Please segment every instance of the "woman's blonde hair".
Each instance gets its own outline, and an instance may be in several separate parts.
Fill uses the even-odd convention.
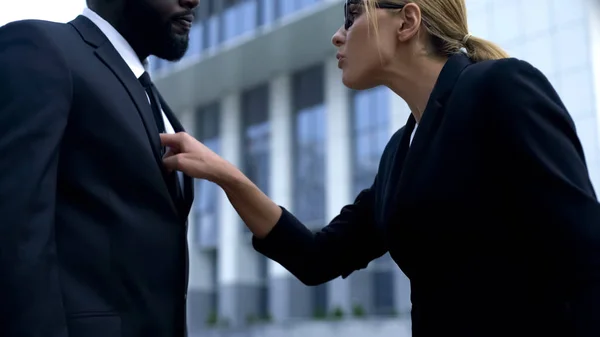
[[[466,5],[464,0],[385,0],[386,3],[399,4],[403,4],[414,3],[420,8],[422,17],[422,22],[431,39],[431,43],[434,53],[440,56],[449,56],[460,52],[464,48],[471,59],[476,62],[487,60],[492,60],[510,57],[501,47],[489,41],[470,35],[468,28]],[[380,0],[364,0],[365,4],[367,17],[372,24],[376,34],[378,26],[376,14],[375,16],[376,3]]]

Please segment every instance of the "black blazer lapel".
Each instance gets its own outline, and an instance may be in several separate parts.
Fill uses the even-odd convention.
[[[192,178],[184,174],[183,185],[183,195],[184,199],[182,213],[184,214],[188,214],[191,208],[193,201],[194,197],[194,193],[193,178]],[[160,93],[158,93],[160,103],[164,113],[167,117],[173,128],[175,132],[185,132],[184,128],[176,116],[170,108]]]
[[[415,179],[411,178],[417,173],[422,157],[428,152],[428,148],[438,129],[442,121],[444,108],[446,102],[463,70],[473,62],[465,55],[461,53],[449,58],[442,70],[431,94],[426,107],[409,148],[404,161],[397,188],[397,198],[403,197],[410,198],[411,192],[410,193],[411,184]],[[410,137],[416,122],[411,113],[407,122],[407,129],[404,136]],[[408,126],[411,126],[409,131]]]
[[[145,92],[138,80],[110,42],[97,26],[84,16],[79,16],[70,23],[79,33],[86,42],[96,48],[95,53],[100,60],[110,69],[121,82],[135,104],[142,120],[157,163],[165,173],[160,152],[161,147],[158,129],[154,120],[153,114]]]

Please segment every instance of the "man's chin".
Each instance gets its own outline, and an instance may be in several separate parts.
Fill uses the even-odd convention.
[[[185,56],[188,48],[189,42],[189,35],[183,36],[175,36],[166,44],[164,48],[160,48],[153,53],[153,55],[159,58],[172,62],[178,61]]]

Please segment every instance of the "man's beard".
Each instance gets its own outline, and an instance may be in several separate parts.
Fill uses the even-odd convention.
[[[151,51],[150,49],[151,54],[159,58],[169,61],[178,61],[184,56],[188,48],[189,42],[189,35],[181,35],[173,32],[173,26],[170,20],[158,33],[156,38],[154,41],[150,41]]]
[[[184,56],[188,48],[189,40],[189,35],[176,34],[173,30],[173,22],[170,18],[165,22],[155,10],[147,5],[145,1],[134,0],[126,2],[126,17],[132,18],[134,22],[134,27],[138,27],[139,31],[138,33],[143,42],[146,50],[149,54],[168,61],[178,61]]]

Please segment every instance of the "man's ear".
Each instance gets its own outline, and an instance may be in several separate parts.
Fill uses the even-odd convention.
[[[420,9],[416,4],[412,3],[407,3],[403,8],[399,14],[400,14],[402,21],[401,25],[398,28],[397,35],[398,33],[398,39],[403,42],[409,40],[414,36],[417,35],[421,25],[421,13]]]

